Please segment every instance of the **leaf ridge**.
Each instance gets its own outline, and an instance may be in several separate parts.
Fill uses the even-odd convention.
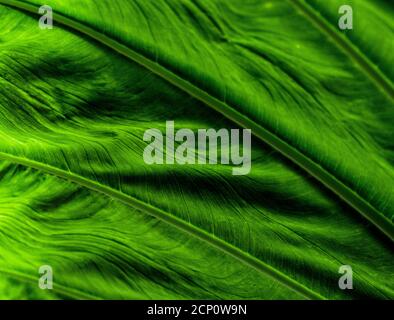
[[[99,300],[100,298],[87,293],[85,293],[77,289],[71,289],[63,285],[57,283],[53,288],[52,290],[61,294],[63,294],[69,297],[85,300]],[[37,279],[31,276],[28,276],[23,274],[19,272],[4,269],[0,268],[0,273],[2,273],[10,277],[14,278],[28,282],[32,282],[36,283]]]
[[[60,14],[56,14],[56,21],[60,24],[66,27],[83,34],[95,40],[125,57],[139,64],[218,112],[230,120],[244,128],[250,128],[254,136],[266,143],[296,164],[333,192],[375,226],[392,241],[394,241],[394,227],[390,220],[387,218],[366,200],[320,165],[276,135],[233,108],[226,103],[221,101],[184,79],[134,50],[103,34],[77,21]],[[37,7],[31,4],[21,2],[17,0],[0,0],[0,4],[37,14]],[[290,0],[298,2],[299,0]]]
[[[165,211],[136,198],[104,185],[71,172],[66,171],[49,165],[26,158],[19,157],[1,152],[0,153],[0,159],[8,161],[28,167],[36,169],[66,180],[117,200],[128,206],[132,207],[156,218],[181,230],[203,241],[229,255],[260,272],[271,277],[280,282],[287,287],[309,299],[325,299],[324,297],[303,285],[280,271],[233,245],[209,233],[204,230],[185,221]]]
[[[352,60],[357,63],[367,76],[375,83],[376,87],[386,94],[391,100],[394,100],[394,85],[364,54],[345,36],[340,33],[312,6],[307,3],[303,0],[289,0],[291,4],[301,12],[322,32],[329,36],[340,49],[349,55]]]

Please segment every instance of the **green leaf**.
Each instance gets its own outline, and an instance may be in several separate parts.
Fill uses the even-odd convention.
[[[55,11],[54,30],[39,30],[37,24],[37,6],[21,1],[0,0],[0,40],[0,124],[1,192],[0,209],[0,270],[2,274],[0,298],[145,298],[210,299],[392,298],[394,294],[392,276],[393,148],[392,141],[393,99],[389,57],[369,48],[379,46],[369,33],[361,36],[339,34],[334,22],[317,13],[334,16],[339,8],[318,1],[307,4],[301,1],[139,1],[84,1],[48,1]],[[144,149],[143,132],[150,128],[164,129],[166,120],[174,120],[177,128],[251,128],[254,133],[252,171],[248,176],[232,176],[229,165],[146,165],[141,157]],[[54,289],[48,293],[37,288],[38,267],[51,264],[54,271]],[[345,291],[338,289],[338,270],[341,265],[351,265],[354,272],[354,289]],[[375,2],[367,1],[369,10],[357,14],[377,25],[381,16],[368,14],[379,11]],[[392,26],[389,22],[381,31],[382,40],[391,37]],[[359,1],[353,1],[354,11],[366,7]],[[381,47],[388,51],[389,42],[382,41]],[[392,17],[391,5],[384,14]]]

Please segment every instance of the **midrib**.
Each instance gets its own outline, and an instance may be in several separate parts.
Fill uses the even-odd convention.
[[[126,205],[150,215],[183,231],[205,242],[219,250],[231,256],[246,265],[278,281],[290,289],[300,294],[309,299],[326,299],[324,297],[291,278],[280,271],[233,245],[225,241],[210,234],[204,230],[193,225],[173,215],[140,200],[130,196],[112,188],[81,176],[43,163],[9,154],[0,152],[0,158],[7,161],[36,169],[69,181],[122,202]]]
[[[394,241],[394,227],[390,220],[353,190],[347,186],[327,170],[294,147],[290,145],[279,137],[221,101],[170,71],[130,48],[91,28],[77,21],[56,13],[56,21],[60,24],[86,35],[94,39],[122,55],[146,68],[155,74],[163,78],[173,85],[210,107],[238,125],[242,127],[251,129],[254,136],[266,143],[306,171],[326,187],[337,195],[373,224],[385,235],[392,241]],[[0,4],[8,5],[14,8],[21,9],[32,13],[37,14],[37,7],[31,4],[25,3],[15,0],[0,0]],[[299,0],[289,0],[294,4],[299,5]],[[300,8],[306,10],[307,6],[303,4]],[[357,56],[358,52],[354,51],[351,56]],[[365,61],[361,56],[357,61]],[[323,28],[324,24],[320,22],[319,27]],[[337,37],[334,39],[339,46]],[[381,88],[387,90],[387,85]],[[361,68],[366,64],[360,64]],[[371,76],[370,72],[365,73]],[[379,74],[375,75],[379,78]]]
[[[229,119],[243,127],[251,128],[254,135],[261,140],[268,144],[304,169],[354,208],[377,227],[393,241],[394,231],[391,222],[361,197],[324,169],[299,151],[278,137],[226,104],[168,70],[126,46],[108,37],[85,25],[57,13],[56,18],[57,22],[67,27],[84,34],[94,39],[122,55],[143,66],[223,115]],[[128,205],[145,212],[178,228],[208,243],[261,272],[272,277],[293,290],[311,299],[325,299],[322,296],[290,278],[284,274],[236,247],[172,215],[139,200],[96,182],[66,171],[32,160],[18,157],[0,152],[0,158],[30,167],[35,168],[68,180],[90,189],[114,198]],[[37,6],[12,0],[0,0],[0,4],[4,4],[36,14]]]

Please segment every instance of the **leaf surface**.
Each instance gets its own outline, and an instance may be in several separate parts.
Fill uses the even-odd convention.
[[[36,18],[14,8],[1,7],[0,122],[0,157],[4,159],[0,187],[4,192],[0,233],[4,245],[0,252],[5,287],[16,281],[15,291],[3,296],[42,296],[33,280],[39,265],[48,264],[54,267],[59,288],[51,297],[144,298],[360,298],[364,297],[389,298],[393,297],[391,240],[384,235],[392,235],[393,184],[391,124],[393,116],[390,91],[371,78],[356,56],[351,56],[301,10],[288,1],[189,1],[149,1],[89,2],[64,1],[49,3],[55,9],[55,30],[38,31]],[[230,166],[150,166],[143,163],[142,154],[146,144],[142,139],[145,129],[164,128],[165,120],[175,120],[176,128],[235,128],[246,120],[284,144],[276,145],[258,135],[253,141],[252,173],[242,177],[232,176]],[[328,190],[321,176],[310,177],[283,146],[288,147],[317,168],[337,181],[372,211],[366,213],[345,194],[336,191],[353,209]],[[353,266],[357,289],[345,293],[338,288],[338,267],[345,264]],[[56,12],[79,24],[56,27]],[[389,68],[382,67],[379,76],[390,85]],[[367,62],[384,61],[384,56],[372,57],[366,52]],[[351,38],[353,49],[363,50],[361,43]],[[99,43],[92,40],[90,29],[100,34]],[[316,10],[324,10],[316,1]],[[0,1],[15,5],[16,1]]]

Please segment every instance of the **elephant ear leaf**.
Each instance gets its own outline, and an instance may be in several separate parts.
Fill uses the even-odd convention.
[[[0,133],[2,137],[0,144],[0,240],[3,245],[0,251],[0,298],[155,299],[320,299],[394,298],[392,260],[394,185],[392,124],[394,119],[390,46],[392,42],[392,5],[383,1],[350,1],[355,16],[354,30],[343,32],[337,28],[339,1],[221,1],[118,0],[116,4],[110,1],[46,1],[54,12],[54,29],[40,30],[37,24],[39,1],[0,0]],[[143,138],[145,130],[156,128],[164,132],[167,120],[174,121],[176,129],[189,128],[195,132],[200,128],[249,128],[253,132],[252,169],[248,175],[234,177],[230,165],[148,165],[142,156],[147,143]],[[54,276],[53,290],[42,290],[36,285],[40,266],[49,266]],[[353,273],[354,290],[342,290],[337,283],[343,266],[350,266]],[[379,28],[381,41],[366,29],[366,20]]]

